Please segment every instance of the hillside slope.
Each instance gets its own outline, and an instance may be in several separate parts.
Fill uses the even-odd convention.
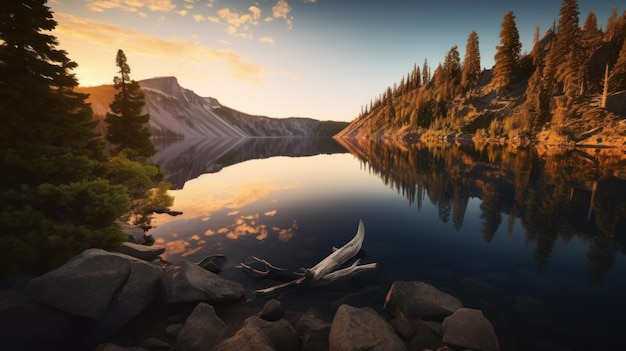
[[[221,105],[217,99],[210,97],[202,97],[190,90],[181,87],[175,77],[160,77],[138,81],[145,95],[145,102],[144,111],[150,114],[150,128],[154,137],[200,138],[215,138],[280,137],[303,136],[332,136],[348,125],[346,123],[328,121],[324,122],[309,118],[289,118],[281,119],[249,115]],[[86,102],[91,103],[95,118],[99,120],[98,131],[102,133],[106,131],[106,125],[103,121],[115,94],[115,89],[110,85],[104,85],[93,87],[78,87],[78,91],[90,95]]]

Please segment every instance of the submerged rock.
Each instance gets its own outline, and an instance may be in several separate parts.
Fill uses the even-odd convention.
[[[341,305],[337,311],[332,322],[329,340],[329,349],[335,351],[361,350],[382,351],[407,350],[406,346],[400,339],[388,322],[371,308],[358,308],[347,305]]]
[[[446,345],[479,351],[500,351],[498,339],[492,325],[483,314],[480,310],[465,308],[461,308],[445,319],[442,326],[443,332],[443,341]]]
[[[463,306],[459,299],[443,292],[430,285],[420,281],[395,281],[391,287],[386,297],[384,308],[396,318],[419,318],[425,320],[436,320],[440,321],[444,318],[450,315],[455,311]]]

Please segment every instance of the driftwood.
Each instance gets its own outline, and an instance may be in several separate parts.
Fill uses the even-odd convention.
[[[286,283],[274,286],[269,288],[257,290],[253,293],[257,296],[263,296],[272,295],[299,287],[310,287],[324,285],[332,283],[352,277],[362,272],[372,270],[377,268],[377,263],[359,265],[360,260],[356,260],[351,266],[345,268],[339,269],[342,266],[356,255],[361,249],[365,233],[363,222],[360,221],[356,235],[347,243],[339,249],[334,249],[332,253],[313,267],[311,268],[301,268],[301,272],[293,272],[286,269],[277,267],[266,261],[256,257],[251,257],[264,266],[266,270],[259,270],[243,263],[238,266],[252,276],[259,278],[269,278],[282,281],[287,281]]]

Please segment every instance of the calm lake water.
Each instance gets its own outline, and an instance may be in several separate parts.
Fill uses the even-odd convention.
[[[252,263],[251,256],[261,257],[280,267],[296,270],[312,266],[353,237],[362,218],[366,232],[362,255],[362,263],[378,262],[379,269],[331,286],[287,293],[278,297],[289,311],[305,311],[312,306],[329,315],[342,303],[372,307],[385,316],[382,307],[387,290],[395,280],[422,280],[459,298],[468,307],[481,309],[494,325],[503,350],[567,349],[592,350],[624,346],[622,334],[626,327],[626,164],[624,157],[605,155],[608,150],[517,150],[501,146],[453,146],[398,145],[369,141],[336,142],[332,140],[304,139],[216,139],[163,144],[155,158],[174,187],[174,209],[185,213],[180,217],[156,216],[150,233],[166,248],[166,259],[173,262],[183,258],[196,262],[211,254],[224,254],[227,258],[222,276],[243,283],[251,305],[261,305],[267,300],[254,298],[252,291],[274,285],[274,281],[252,279],[235,266],[241,262]]]

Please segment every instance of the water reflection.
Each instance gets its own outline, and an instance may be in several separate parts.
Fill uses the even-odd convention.
[[[196,178],[203,174],[218,172],[225,167],[249,160],[260,159],[279,156],[301,157],[322,154],[344,153],[345,149],[338,144],[334,139],[328,138],[248,138],[244,139],[224,138],[210,138],[206,139],[156,139],[155,145],[159,151],[151,160],[159,165],[165,176],[165,180],[171,183],[173,189],[181,189],[187,180]]]
[[[550,260],[555,243],[560,239],[566,245],[574,236],[589,244],[587,263],[590,280],[596,285],[601,285],[615,262],[617,252],[626,253],[626,182],[623,178],[626,168],[626,158],[599,152],[592,155],[579,150],[543,149],[520,149],[499,145],[466,146],[448,145],[402,145],[386,142],[359,139],[339,141],[386,184],[395,189],[420,210],[426,197],[437,207],[440,220],[444,223],[451,221],[457,231],[462,228],[470,198],[481,198],[480,213],[482,237],[487,242],[491,242],[503,223],[503,214],[508,215],[507,231],[510,235],[514,225],[513,219],[517,218],[526,233],[526,243],[536,243],[534,258],[540,272]]]

